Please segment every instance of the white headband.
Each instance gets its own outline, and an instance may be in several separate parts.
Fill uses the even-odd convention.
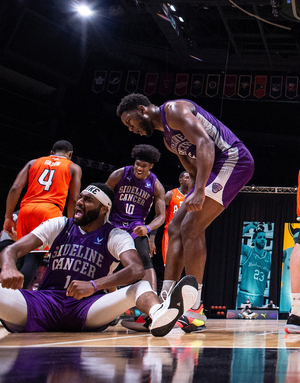
[[[105,221],[108,221],[109,213],[110,215],[110,210],[112,205],[112,201],[111,200],[102,190],[97,187],[93,185],[90,185],[85,189],[84,190],[90,193],[100,202],[105,206],[108,207],[108,210],[105,216]]]

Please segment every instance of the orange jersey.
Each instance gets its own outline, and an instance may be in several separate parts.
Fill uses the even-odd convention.
[[[178,188],[174,189],[172,189],[173,194],[169,205],[168,206],[166,210],[165,228],[167,228],[174,215],[177,211],[184,200],[185,199],[185,195],[184,195],[180,192]]]
[[[29,203],[51,203],[56,205],[63,211],[68,193],[71,177],[69,168],[72,162],[64,157],[52,155],[49,156],[38,158],[30,168],[28,174],[28,186],[27,191],[21,202],[20,207],[24,206]]]
[[[184,201],[185,197],[179,190],[177,187],[176,189],[172,189],[173,194],[170,203],[167,208],[166,211],[166,217],[163,236],[162,241],[162,253],[164,265],[166,264],[166,256],[168,247],[169,239],[167,231],[167,227],[182,203]]]

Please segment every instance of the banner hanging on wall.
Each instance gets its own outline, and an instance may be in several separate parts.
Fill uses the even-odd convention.
[[[298,95],[298,77],[287,76],[286,79],[286,90],[285,94],[287,98],[292,99],[296,98]]]
[[[160,80],[159,93],[162,95],[166,96],[170,94],[171,92],[172,87],[173,83],[173,74],[167,73],[162,73],[161,76]]]
[[[217,95],[219,91],[220,75],[210,74],[207,77],[206,89],[205,94],[209,96],[209,97],[213,97]]]
[[[225,96],[230,97],[231,97],[236,94],[237,75],[227,75],[225,76],[224,85],[224,90],[223,92]]]
[[[203,88],[204,76],[203,74],[193,74],[192,77],[191,83],[190,94],[195,97],[196,97],[200,96],[203,92]]]
[[[238,91],[238,95],[243,98],[249,97],[251,89],[252,77],[251,75],[241,75],[239,76]]]
[[[177,74],[176,77],[174,93],[180,97],[181,97],[187,93],[188,82],[189,76],[188,74]]]
[[[107,71],[96,70],[94,74],[94,77],[92,87],[92,91],[96,93],[99,93],[103,91],[104,89],[107,75]]]
[[[119,91],[121,82],[122,74],[122,72],[120,71],[111,71],[109,75],[107,90],[109,93],[113,94]]]
[[[282,96],[283,77],[281,76],[272,76],[270,82],[270,90],[269,92],[271,98],[276,99]]]
[[[157,85],[158,79],[158,73],[147,73],[146,75],[144,87],[144,93],[149,96],[150,96],[156,92]]]
[[[128,93],[132,93],[136,92],[139,83],[140,73],[139,71],[128,71],[127,79],[126,82],[125,89]]]
[[[265,96],[266,92],[266,90],[267,76],[255,76],[254,91],[253,93],[256,98],[261,98]]]

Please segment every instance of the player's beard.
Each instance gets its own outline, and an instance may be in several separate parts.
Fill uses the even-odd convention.
[[[259,250],[263,250],[265,246],[265,242],[261,243],[262,242],[258,242],[257,241],[256,246]]]
[[[155,129],[155,127],[152,121],[148,121],[144,118],[143,118],[140,123],[141,128],[143,129],[147,138],[151,137]]]
[[[75,225],[80,226],[85,226],[94,221],[98,218],[100,210],[102,206],[101,204],[98,208],[91,210],[86,213],[84,212],[84,213],[80,219],[77,219],[73,217],[73,221]]]

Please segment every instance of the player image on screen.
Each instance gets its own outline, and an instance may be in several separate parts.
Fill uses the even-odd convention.
[[[273,238],[273,233],[272,224],[267,224],[255,222],[251,222],[245,226],[243,230],[243,236],[251,230],[253,234],[250,238],[250,245],[243,242],[241,249],[241,258],[240,271],[241,273],[237,299],[237,308],[249,298],[255,307],[262,307],[264,304],[264,297],[270,272],[272,259],[271,254],[272,248],[266,249],[267,243],[267,238],[266,227],[271,226],[271,234]]]

